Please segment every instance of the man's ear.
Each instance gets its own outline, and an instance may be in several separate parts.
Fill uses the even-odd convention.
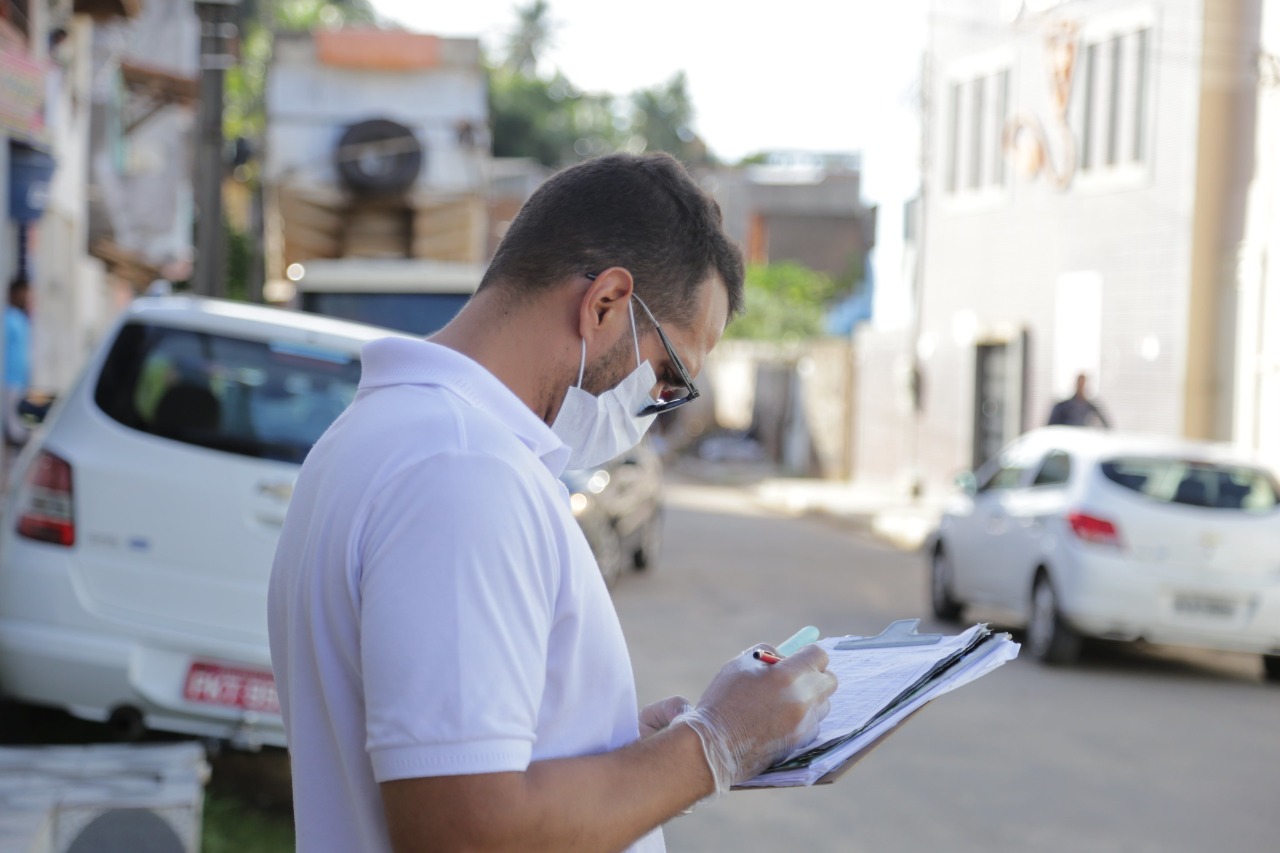
[[[579,334],[586,341],[588,350],[592,349],[593,341],[602,337],[606,347],[611,346],[618,334],[616,327],[620,323],[629,329],[630,317],[628,310],[628,299],[633,291],[633,279],[629,271],[621,267],[610,267],[597,275],[583,294],[579,305],[578,320]]]

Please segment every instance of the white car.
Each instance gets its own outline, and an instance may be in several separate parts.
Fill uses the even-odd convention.
[[[1267,680],[1280,681],[1280,491],[1272,474],[1226,446],[1123,435],[1081,428],[1051,427],[1030,432],[1008,446],[974,475],[960,475],[961,493],[948,508],[926,550],[931,562],[930,598],[936,617],[955,620],[966,604],[997,608],[1026,626],[1029,651],[1046,662],[1066,663],[1077,657],[1083,638],[1160,643],[1261,654]]]
[[[69,393],[61,397],[15,465],[0,541],[0,693],[20,701],[61,707],[82,718],[112,722],[129,735],[153,728],[224,740],[243,747],[285,743],[270,665],[265,613],[267,583],[276,542],[300,464],[311,445],[353,398],[360,375],[359,350],[365,342],[394,332],[325,318],[222,301],[172,297],[139,299],[125,312]]]

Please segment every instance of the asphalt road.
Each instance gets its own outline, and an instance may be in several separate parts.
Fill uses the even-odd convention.
[[[1155,648],[1107,648],[1091,651],[1080,665],[1067,669],[1046,668],[1026,656],[928,706],[834,785],[814,788],[739,792],[667,825],[667,844],[672,853],[703,851],[843,851],[987,851],[1185,853],[1280,850],[1280,686],[1264,684],[1256,657]],[[918,555],[899,552],[821,520],[785,518],[759,508],[740,490],[715,486],[671,485],[663,560],[653,573],[625,576],[613,594],[631,649],[642,703],[678,692],[694,699],[724,661],[755,641],[779,642],[804,624],[815,624],[826,634],[873,634],[896,618],[922,617],[922,629],[955,630],[932,622],[927,615],[924,566]]]

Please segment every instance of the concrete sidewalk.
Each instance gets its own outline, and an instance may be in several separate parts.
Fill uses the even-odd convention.
[[[677,478],[738,488],[748,491],[757,504],[772,511],[795,516],[812,515],[821,516],[874,536],[902,550],[918,550],[936,527],[946,501],[946,495],[929,495],[913,499],[904,489],[854,482],[780,476],[774,467],[761,464],[730,462],[711,462],[692,457],[682,457],[667,462],[668,473]]]
[[[919,550],[936,527],[943,508],[941,499],[913,498],[899,490],[849,482],[788,478],[775,478],[762,481],[755,487],[760,504],[775,510],[795,514],[816,514],[829,517],[862,529],[902,550]]]

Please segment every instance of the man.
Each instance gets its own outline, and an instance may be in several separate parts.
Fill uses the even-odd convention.
[[[1086,394],[1087,378],[1085,374],[1079,374],[1076,379],[1075,394],[1071,397],[1058,402],[1052,407],[1047,425],[1092,426],[1096,423],[1107,429],[1111,425],[1101,410]]]
[[[17,449],[26,443],[31,431],[22,416],[22,409],[30,384],[30,286],[26,277],[20,274],[11,281],[8,291],[8,304],[5,311],[4,386],[4,409],[3,426],[7,449]]]
[[[557,475],[567,464],[594,465],[633,446],[657,414],[697,395],[694,379],[742,300],[742,257],[722,232],[719,210],[671,157],[615,155],[585,162],[553,176],[528,200],[506,234],[475,296],[452,323],[427,341],[388,339],[367,345],[358,397],[313,448],[299,476],[273,568],[268,606],[272,655],[291,752],[298,850],[316,851],[520,850],[662,850],[661,823],[757,772],[814,734],[835,685],[822,650],[812,646],[772,666],[743,654],[722,668],[695,707],[675,696],[638,711],[630,663],[613,605]]]

